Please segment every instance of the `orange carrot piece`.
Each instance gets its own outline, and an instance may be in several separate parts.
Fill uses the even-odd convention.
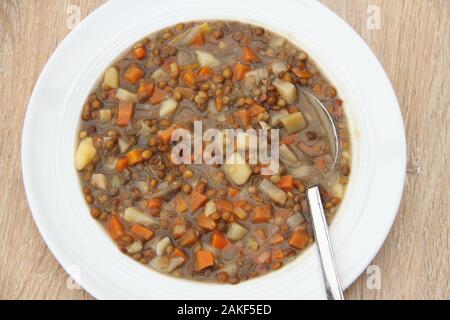
[[[153,82],[149,81],[151,82],[145,82],[141,83],[139,87],[137,92],[138,96],[142,96],[145,95],[146,99],[149,99],[152,95],[154,90],[154,86]]]
[[[182,80],[187,84],[191,86],[195,86],[197,81],[195,72],[191,70],[187,70],[182,76]]]
[[[135,49],[134,49],[133,53],[135,58],[138,60],[142,60],[147,57],[147,52],[145,48],[146,47],[139,47]]]
[[[289,240],[289,245],[293,247],[298,249],[302,249],[305,248],[309,241],[310,237],[306,230],[298,230],[294,232]]]
[[[244,61],[249,62],[258,61],[259,59],[259,58],[250,47],[244,47],[243,50],[242,56]]]
[[[183,247],[189,247],[197,243],[198,242],[198,238],[196,234],[193,230],[188,230],[180,239],[180,245]]]
[[[108,228],[110,234],[113,239],[116,240],[126,233],[124,231],[124,227],[120,219],[117,215],[113,214],[109,219]]]
[[[167,144],[168,143],[172,140],[171,139],[173,133],[176,128],[175,126],[172,126],[168,128],[167,129],[158,131],[157,136],[158,134],[159,139],[163,142]]]
[[[254,223],[262,223],[266,222],[271,219],[272,215],[272,210],[270,205],[264,205],[262,206],[258,206],[254,208],[252,213],[251,220]]]
[[[233,205],[231,201],[224,199],[217,199],[219,200],[214,200],[216,207],[218,211],[226,212],[232,212],[233,210]]]
[[[150,103],[153,105],[159,104],[161,102],[166,98],[166,92],[163,90],[155,86],[153,92],[153,93],[150,99]]]
[[[122,158],[119,158],[116,163],[116,169],[118,172],[122,172],[124,169],[128,167],[128,158],[126,157]]]
[[[199,226],[204,229],[208,231],[211,231],[215,229],[216,227],[216,223],[212,217],[206,217],[206,216],[202,214],[198,217],[197,221]]]
[[[201,80],[207,80],[211,78],[213,76],[214,72],[210,67],[204,66],[205,67],[201,67],[198,72],[198,79]]]
[[[132,118],[134,111],[134,103],[129,101],[124,101],[120,100],[118,104],[118,110],[116,124],[117,125],[121,127],[126,127],[129,123]]]
[[[174,201],[174,208],[177,213],[181,213],[185,212],[188,208],[188,207],[187,203],[185,199],[179,196],[177,196]]]
[[[278,244],[283,242],[284,241],[284,237],[280,234],[277,234],[273,236],[270,241],[271,244]]]
[[[204,205],[208,200],[208,196],[194,190],[195,191],[192,191],[190,199],[190,210],[193,212]]]
[[[297,134],[293,134],[288,136],[287,136],[281,139],[280,143],[283,144],[289,145],[295,143],[299,135]]]
[[[230,198],[235,196],[239,193],[239,189],[231,187],[229,187],[227,191],[228,198],[229,196]]]
[[[184,259],[184,261],[186,261],[188,257],[187,256],[185,252],[180,248],[175,247],[171,254],[171,257],[180,257]]]
[[[138,67],[134,66],[131,66],[124,72],[123,77],[126,81],[134,85],[141,79],[142,79],[144,75],[144,71]]]
[[[128,165],[131,166],[139,163],[144,161],[144,158],[142,157],[143,149],[136,149],[132,150],[127,153]]]
[[[214,255],[210,251],[204,250],[200,250],[196,252],[196,270],[199,271],[211,266],[214,265]]]
[[[251,117],[249,111],[246,109],[241,109],[238,111],[238,115],[240,120],[242,124],[246,127],[250,125]]]
[[[289,191],[294,189],[295,187],[295,180],[293,176],[288,175],[280,177],[280,180],[277,185],[278,185],[278,187],[286,191]]]
[[[292,69],[292,72],[298,77],[304,79],[308,79],[312,77],[313,77],[313,75],[310,71],[306,70],[301,70],[300,68],[296,67]]]
[[[211,240],[211,244],[213,247],[218,249],[222,249],[230,244],[230,241],[226,238],[224,234],[218,231],[215,231],[212,235]]]
[[[162,200],[158,198],[153,198],[155,199],[149,199],[147,202],[147,207],[151,209],[157,209],[161,208],[163,202]]]
[[[267,110],[263,107],[257,104],[255,104],[248,108],[249,113],[252,118],[254,117],[260,113],[261,113]]]
[[[277,249],[272,252],[272,260],[282,260],[284,258],[284,254],[282,250],[281,249]]]
[[[151,230],[139,224],[133,224],[130,229],[131,232],[143,238],[147,241],[154,237],[154,232]]]
[[[194,38],[191,43],[191,45],[194,45],[203,46],[205,42],[203,33],[202,32],[198,32],[196,36]]]
[[[251,68],[247,65],[239,63],[237,63],[234,68],[234,73],[235,79],[239,81],[242,80],[243,80],[244,77],[246,72],[248,72],[250,69]]]

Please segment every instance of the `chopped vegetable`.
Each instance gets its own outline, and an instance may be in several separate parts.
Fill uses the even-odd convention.
[[[199,226],[204,229],[208,231],[211,231],[215,229],[216,227],[216,223],[213,218],[209,217],[204,216],[206,215],[200,214],[197,220]]]
[[[183,247],[188,247],[192,246],[198,242],[198,237],[194,231],[192,230],[188,230],[180,239],[180,245]]]
[[[147,51],[146,51],[145,47],[138,47],[133,50],[133,53],[135,57],[137,60],[141,60],[145,59],[147,55]]]
[[[267,110],[263,107],[257,104],[255,104],[248,108],[248,111],[250,115],[252,118],[265,111]]]
[[[289,116],[289,112],[287,110],[283,109],[279,111],[275,111],[271,112],[270,122],[270,126],[275,127],[280,123],[281,119],[285,118],[285,117]]]
[[[206,51],[197,50],[196,53],[199,64],[203,67],[207,67],[214,68],[220,65],[221,63],[214,55]]]
[[[97,154],[97,150],[94,145],[92,137],[88,137],[86,138],[85,138],[80,142],[75,155],[75,166],[77,170],[82,170],[89,165],[96,156]]]
[[[277,78],[273,82],[273,84],[276,88],[283,99],[289,104],[293,104],[297,99],[297,90],[294,84],[291,83],[286,81],[281,80]]]
[[[139,224],[136,223],[131,226],[130,231],[135,234],[143,238],[147,241],[154,237],[154,232],[151,230]]]
[[[219,232],[220,231],[215,231],[212,235],[211,240],[211,244],[214,248],[221,249],[222,249],[227,246],[231,244],[230,243],[223,233]]]
[[[153,93],[150,99],[150,103],[153,105],[156,105],[163,101],[166,97],[166,92],[162,90],[157,87],[155,87],[153,91]]]
[[[230,240],[235,241],[237,241],[241,239],[247,234],[248,230],[248,229],[239,224],[234,222],[230,224],[227,232],[227,236]]]
[[[279,73],[287,71],[289,68],[287,64],[280,62],[275,62],[271,65],[273,73],[276,75],[280,74]]]
[[[216,204],[215,204],[214,200],[211,200],[207,202],[205,206],[204,215],[207,217],[216,212],[217,210]]]
[[[116,98],[124,102],[132,102],[136,103],[138,102],[138,98],[136,94],[130,92],[122,88],[118,88],[116,94]]]
[[[107,190],[108,186],[108,177],[104,174],[93,174],[91,178],[91,184],[96,188]]]
[[[239,189],[231,187],[228,187],[227,192],[228,197],[234,197],[239,194]]]
[[[247,219],[248,214],[247,213],[245,210],[240,207],[236,207],[233,209],[233,213],[241,220],[243,220]]]
[[[104,124],[108,123],[111,119],[112,118],[112,114],[111,109],[102,109],[99,111],[99,115],[100,121],[103,125]]]
[[[188,208],[187,202],[186,199],[179,196],[178,195],[175,199],[175,205],[174,209],[179,213],[181,213],[185,212]]]
[[[190,210],[193,212],[204,205],[208,200],[208,196],[205,195],[194,190],[195,191],[192,191],[190,199]]]
[[[198,79],[201,80],[207,80],[211,78],[214,74],[214,72],[210,67],[206,66],[202,67],[201,67],[198,73]]]
[[[292,69],[292,72],[298,77],[304,79],[308,79],[313,77],[312,73],[310,71],[306,70],[301,70],[300,68],[296,67]]]
[[[137,223],[141,224],[145,226],[155,225],[159,224],[157,223],[159,222],[149,215],[144,213],[133,207],[129,207],[125,209],[124,214],[124,220],[130,223]]]
[[[211,266],[214,265],[214,255],[210,251],[204,250],[200,250],[195,253],[196,258],[196,270],[199,271]]]
[[[110,218],[109,220],[108,229],[111,236],[114,240],[118,239],[119,238],[125,234],[124,227],[120,219],[117,215],[113,214]]]
[[[270,198],[270,199],[279,204],[284,205],[287,199],[287,194],[282,190],[273,184],[268,180],[267,179],[263,179],[261,183],[259,184],[258,189],[264,194]]]
[[[280,120],[283,126],[287,131],[290,134],[301,131],[307,127],[307,122],[305,118],[301,112],[295,112],[284,118]]]
[[[177,101],[173,98],[169,98],[161,103],[160,107],[159,114],[161,118],[166,118],[174,114],[177,109],[178,105]]]
[[[250,47],[244,47],[243,50],[242,57],[244,61],[249,62],[259,61],[260,60],[259,58],[253,51]]]
[[[250,67],[247,65],[241,63],[237,63],[234,68],[234,75],[235,79],[239,81],[244,79],[245,74],[250,70]]]
[[[139,240],[132,243],[132,244],[126,247],[128,253],[130,254],[134,254],[142,251],[143,247],[142,242]]]
[[[117,89],[119,86],[119,74],[118,70],[114,67],[110,67],[105,71],[103,83],[102,84],[102,88],[107,89]]]
[[[270,205],[265,205],[263,206],[258,206],[254,208],[252,213],[251,220],[254,223],[264,223],[269,221],[272,217],[272,209]]]
[[[158,198],[153,198],[155,199],[149,199],[147,202],[147,207],[151,209],[158,209],[162,207],[163,201],[162,200]]]
[[[159,241],[156,246],[156,252],[158,256],[160,256],[164,254],[168,246],[171,245],[171,241],[169,237],[165,237]]]
[[[129,123],[133,115],[134,111],[134,104],[133,102],[125,101],[119,101],[118,107],[118,111],[116,125],[123,127],[127,126]]]
[[[289,240],[289,245],[297,249],[301,249],[305,248],[308,243],[310,239],[310,237],[306,230],[297,230],[292,234],[290,239]]]
[[[295,187],[295,181],[293,177],[289,175],[285,176],[282,176],[280,179],[279,183],[277,184],[279,188],[280,188],[286,191],[290,191],[294,189]]]
[[[187,84],[191,86],[195,86],[197,82],[196,75],[194,71],[190,70],[188,71],[186,71],[182,76],[183,81]]]
[[[216,201],[215,199],[215,204],[218,211],[225,212],[225,211],[230,212],[234,211],[233,210],[233,205],[231,201],[224,199],[217,199]]]
[[[116,165],[116,170],[119,172],[121,172],[128,167],[128,158],[124,157],[117,160]]]
[[[134,66],[132,66],[126,70],[123,76],[124,79],[128,82],[134,85],[144,76],[144,72],[141,68]]]
[[[225,164],[223,164],[222,168],[226,176],[229,180],[237,185],[242,185],[246,183],[252,174],[252,170],[242,157],[237,152],[228,157]]]

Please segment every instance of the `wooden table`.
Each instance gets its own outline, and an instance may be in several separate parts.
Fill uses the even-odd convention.
[[[380,268],[381,284],[379,290],[371,287],[371,274],[365,273],[346,291],[346,299],[449,299],[449,260],[450,224],[449,199],[450,195],[449,152],[450,45],[450,0],[323,0],[325,4],[346,20],[366,41],[383,64],[395,88],[400,102],[407,133],[409,165],[404,195],[399,213],[388,239],[372,263]],[[20,152],[22,125],[26,109],[34,84],[50,55],[69,32],[78,9],[82,18],[101,5],[102,0],[47,0],[43,1],[3,0],[0,4],[0,153],[0,299],[88,299],[93,298],[82,289],[73,289],[67,275],[47,248],[34,223],[27,204],[21,177]]]

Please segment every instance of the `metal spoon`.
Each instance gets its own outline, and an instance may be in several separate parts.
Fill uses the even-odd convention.
[[[311,215],[312,225],[321,261],[324,278],[326,292],[328,300],[344,300],[342,289],[337,271],[329,235],[327,223],[322,205],[320,194],[318,186],[314,186],[307,189],[307,197]],[[333,161],[331,166],[329,172],[333,169],[337,162],[339,154],[339,144],[337,131],[331,116],[323,104],[312,94],[303,89],[306,98],[315,108],[319,114],[330,138],[330,142],[333,152]]]

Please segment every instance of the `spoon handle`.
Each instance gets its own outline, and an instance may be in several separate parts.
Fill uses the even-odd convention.
[[[344,299],[342,290],[336,267],[329,236],[328,229],[320,197],[319,188],[316,186],[308,189],[307,194],[308,201],[312,219],[312,223],[315,237],[318,247],[321,261],[325,284],[326,292],[328,300],[342,300]]]

